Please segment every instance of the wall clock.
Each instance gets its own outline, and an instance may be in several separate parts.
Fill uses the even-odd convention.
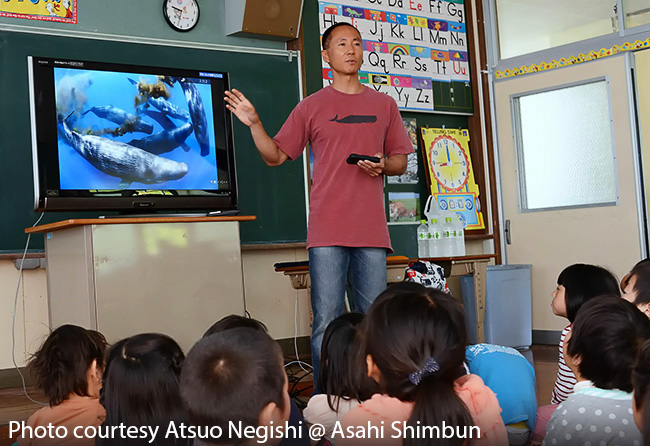
[[[197,0],[163,0],[163,14],[168,24],[176,31],[187,32],[194,28],[198,22],[199,18],[199,6]]]
[[[427,148],[431,171],[436,180],[441,187],[448,191],[459,191],[466,185],[470,175],[470,164],[465,150],[457,140],[448,135],[441,135],[434,139],[430,146]]]

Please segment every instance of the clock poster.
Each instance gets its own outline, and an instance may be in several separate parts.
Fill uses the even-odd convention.
[[[479,198],[480,193],[479,188],[475,180],[469,148],[469,133],[467,129],[421,128],[421,132],[427,175],[429,181],[430,193],[435,196],[440,210],[455,212],[460,215],[465,224],[466,229],[481,229],[485,228],[483,217],[480,207]]]

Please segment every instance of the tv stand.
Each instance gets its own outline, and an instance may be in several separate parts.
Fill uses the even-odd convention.
[[[205,330],[222,317],[231,314],[244,315],[244,293],[239,222],[256,220],[254,216],[215,216],[209,217],[159,216],[133,217],[67,220],[26,229],[27,233],[43,233],[45,237],[49,315],[51,329],[64,324],[74,324],[102,332],[110,343],[138,333],[157,332],[168,334],[186,351],[201,337]]]

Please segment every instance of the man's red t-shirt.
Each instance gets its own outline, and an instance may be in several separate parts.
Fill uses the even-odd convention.
[[[293,160],[300,156],[307,142],[310,141],[314,159],[313,183],[310,198],[310,208],[307,247],[337,246],[356,247],[381,247],[391,249],[384,206],[383,192],[384,176],[370,177],[357,166],[345,163],[350,153],[372,156],[381,151],[386,156],[412,153],[413,149],[404,126],[396,102],[389,96],[369,88],[358,94],[345,94],[329,86],[309,96],[298,104],[274,139],[277,146]]]

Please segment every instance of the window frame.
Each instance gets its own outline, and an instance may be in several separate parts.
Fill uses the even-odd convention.
[[[550,87],[527,91],[510,96],[511,119],[513,124],[513,136],[515,152],[517,186],[517,204],[519,213],[526,213],[590,208],[612,206],[617,206],[620,202],[620,195],[613,118],[610,82],[608,76],[599,76],[594,78],[585,79],[575,82],[561,84]],[[613,177],[614,183],[615,200],[606,202],[535,208],[528,208],[524,158],[523,136],[522,132],[521,113],[519,99],[526,96],[565,89],[604,81],[607,93],[610,134],[610,145],[612,154],[614,175]]]

